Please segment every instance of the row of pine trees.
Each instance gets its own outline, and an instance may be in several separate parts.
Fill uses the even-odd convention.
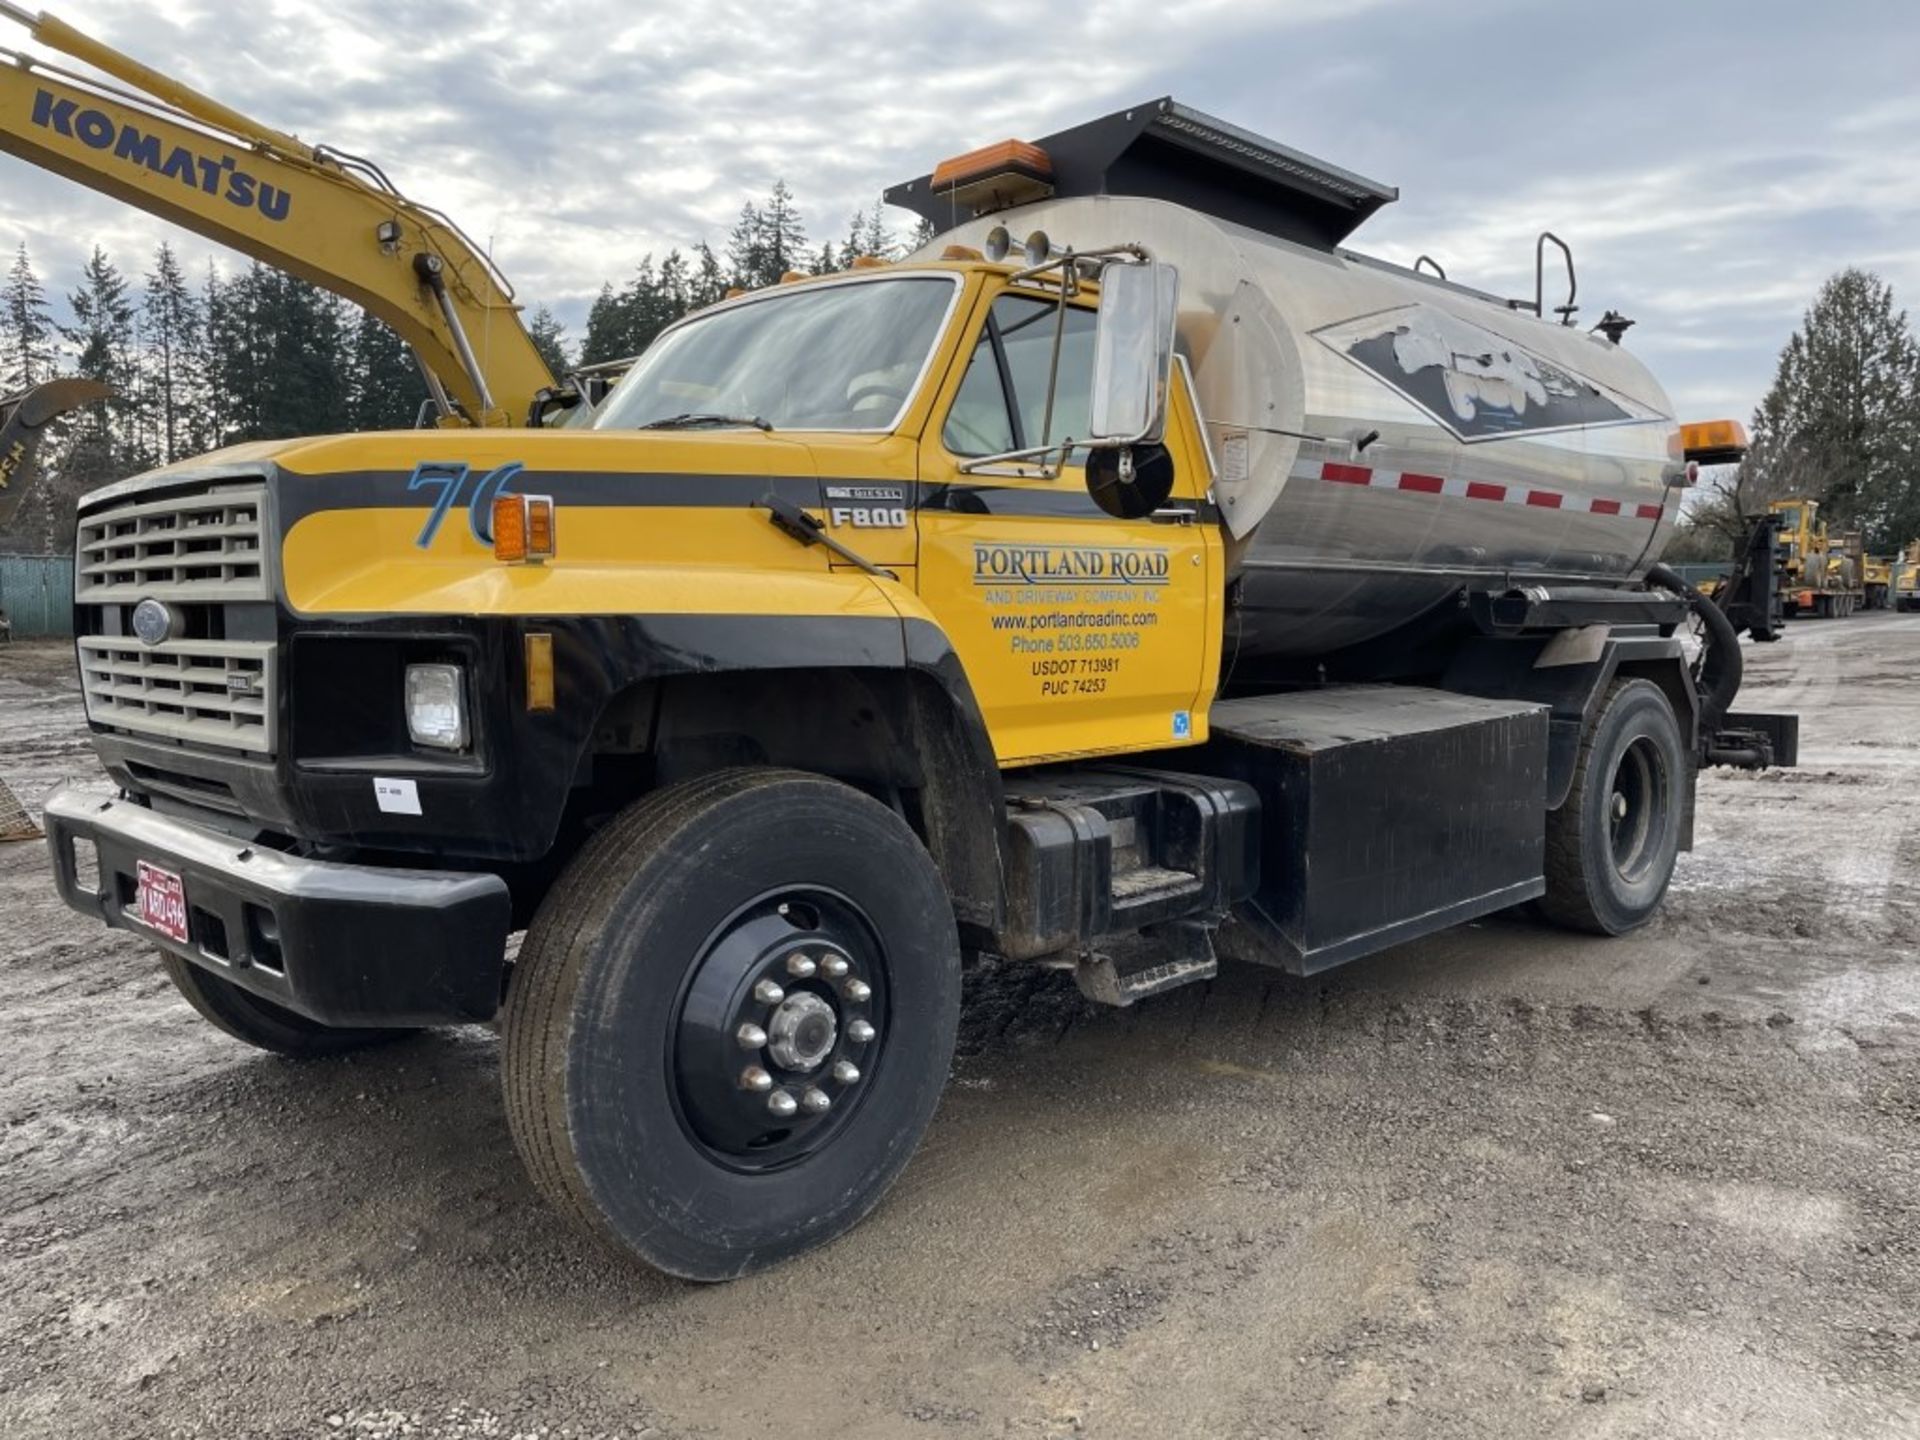
[[[427,393],[408,349],[384,323],[323,289],[260,263],[190,275],[169,243],[160,244],[141,273],[131,276],[96,246],[60,320],[23,244],[0,281],[0,397],[65,374],[109,385],[116,397],[67,419],[39,454],[39,475],[16,478],[31,493],[0,542],[0,550],[62,550],[70,544],[75,500],[100,484],[238,441],[412,426]],[[703,242],[658,261],[648,254],[623,286],[603,285],[577,350],[546,306],[532,310],[528,329],[554,372],[637,354],[667,325],[735,287],[758,288],[791,272],[822,273],[845,268],[858,256],[898,253],[879,206],[855,214],[843,241],[811,247],[789,187],[780,181],[763,203],[745,205],[720,254]]]

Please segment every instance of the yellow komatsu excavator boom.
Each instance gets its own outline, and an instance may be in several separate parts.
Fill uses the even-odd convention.
[[[119,82],[107,83],[50,64],[43,58],[0,47],[0,149],[342,295],[377,316],[399,334],[420,361],[444,424],[522,425],[557,383],[520,320],[511,287],[486,256],[443,214],[408,199],[371,162],[274,130],[104,45],[55,17],[0,0],[0,17],[24,25],[38,43],[72,57]]]

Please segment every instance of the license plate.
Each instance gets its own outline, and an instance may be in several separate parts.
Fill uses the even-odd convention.
[[[137,866],[137,892],[138,915],[143,923],[175,941],[185,943],[189,939],[187,910],[181,876],[140,860]]]

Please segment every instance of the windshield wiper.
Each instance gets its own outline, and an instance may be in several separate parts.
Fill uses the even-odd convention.
[[[749,426],[769,433],[774,428],[760,416],[734,416],[711,412],[684,412],[679,414],[652,421],[637,427],[643,430],[666,429],[683,429],[704,427]]]

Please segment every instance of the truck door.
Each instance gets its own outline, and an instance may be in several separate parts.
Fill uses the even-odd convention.
[[[964,472],[964,461],[1087,432],[1096,318],[1093,308],[1069,306],[1062,330],[1055,300],[1003,292],[978,316],[975,341],[935,405],[920,447],[919,589],[960,655],[1002,763],[1019,763],[1183,744],[1204,737],[1196,716],[1218,671],[1207,624],[1217,556],[1196,518],[1208,486],[1204,462],[1195,465],[1187,428],[1167,436],[1176,468],[1173,496],[1154,517],[1119,519],[1095,504],[1086,487],[1083,451],[1050,480],[1031,465],[1005,464]],[[1057,330],[1060,355],[1052,415],[1048,416],[1047,389]]]

